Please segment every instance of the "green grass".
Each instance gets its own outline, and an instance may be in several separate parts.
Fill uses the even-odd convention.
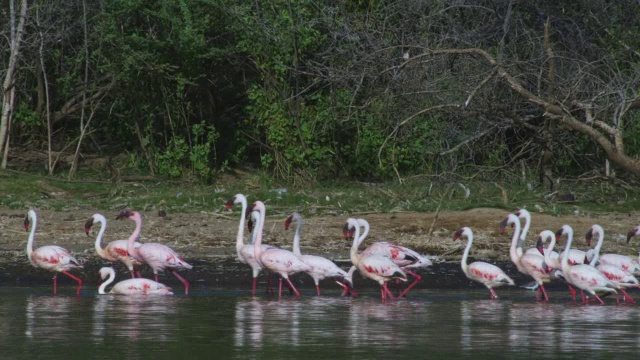
[[[293,188],[277,184],[260,173],[246,173],[239,177],[224,176],[215,185],[205,185],[195,181],[179,180],[168,180],[149,182],[127,182],[115,183],[96,181],[66,181],[60,178],[32,175],[2,170],[0,174],[0,207],[15,209],[37,208],[64,211],[83,209],[95,209],[101,211],[117,211],[124,208],[146,211],[155,211],[163,209],[169,212],[223,212],[225,200],[237,193],[244,193],[250,201],[259,199],[267,204],[270,214],[284,214],[295,210],[307,215],[342,215],[355,213],[413,211],[420,212],[433,212],[439,209],[456,211],[487,207],[509,210],[525,207],[534,211],[557,215],[573,213],[628,212],[640,208],[640,192],[621,182],[604,181],[584,183],[566,181],[566,185],[558,190],[556,195],[571,192],[576,198],[575,203],[561,203],[540,187],[529,190],[525,184],[499,184],[505,189],[505,193],[492,182],[465,183],[472,193],[467,199],[458,183],[444,184],[420,180],[416,180],[403,184],[395,182],[370,184],[340,180],[325,182],[301,188]]]

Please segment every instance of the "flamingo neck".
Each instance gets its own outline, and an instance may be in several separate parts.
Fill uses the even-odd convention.
[[[34,240],[36,227],[37,225],[37,217],[35,211],[31,210],[27,213],[31,223],[31,227],[28,239],[26,251],[28,256],[29,260],[33,263],[31,259],[32,257]]]
[[[467,235],[467,244],[465,249],[463,255],[461,262],[461,267],[464,273],[468,276],[469,273],[467,259],[468,261],[468,257],[472,244],[473,240],[473,236],[472,232],[468,231],[465,231],[465,235]]]
[[[251,212],[251,217],[254,223],[254,227],[252,232],[251,235],[251,244],[255,244],[255,239],[257,234],[257,230],[256,232],[260,219],[259,221],[259,214],[255,212]]]
[[[300,245],[300,236],[302,224],[302,220],[303,219],[299,218],[295,221],[297,222],[296,227],[296,229],[293,242],[293,252],[296,256],[300,257],[301,256]]]
[[[95,249],[99,256],[100,256],[107,259],[108,255],[101,247],[101,242],[104,234],[106,230],[106,220],[104,216],[100,215],[94,215],[94,221],[99,222],[100,224],[100,229],[95,242]]]
[[[358,248],[364,240],[365,240],[368,235],[370,228],[370,226],[368,222],[366,221],[362,221],[364,222],[358,222],[358,225],[361,225],[363,228],[364,229],[362,234],[359,238],[356,236],[358,239]]]
[[[512,236],[512,239],[510,251],[510,256],[513,263],[520,269],[520,260],[522,256],[522,252],[518,253],[517,249],[521,227],[519,219],[513,214],[513,219],[511,216],[509,223],[514,224],[514,232]]]
[[[109,268],[108,272],[108,276],[107,280],[102,283],[99,288],[98,292],[102,295],[106,294],[105,290],[107,286],[113,282],[115,278],[115,271],[111,268]]]
[[[570,251],[573,238],[573,231],[569,227],[565,227],[564,229],[567,235],[567,242],[565,246],[564,253],[563,257],[562,255],[561,265],[563,273],[564,273],[566,277],[570,268],[568,261],[569,253]]]
[[[525,212],[523,216],[525,223],[522,229],[519,240],[518,246],[521,250],[523,248],[525,240],[529,230],[531,222],[531,217],[529,213]]]
[[[141,216],[138,212],[134,212],[132,219],[135,223],[135,229],[128,240],[128,244],[127,249],[129,256],[136,258],[140,258],[138,250],[134,246],[135,241],[138,239],[141,232],[142,222]]]
[[[546,252],[544,254],[545,263],[549,266],[553,268],[557,268],[557,259],[552,259],[550,255],[551,255],[556,244],[555,234],[553,234],[549,237],[551,238],[550,243],[548,247]]]
[[[264,224],[266,218],[264,205],[260,205],[263,203],[256,202],[260,204],[255,206],[256,210],[259,212],[260,218],[255,230],[257,233],[255,238],[254,249],[254,255],[256,260],[261,264],[261,259],[262,249],[261,245],[262,241]]]
[[[348,220],[349,226],[349,227],[353,226],[355,227],[355,231],[353,243],[350,252],[350,257],[353,264],[353,265],[357,266],[359,262],[359,257],[357,251],[359,245],[360,233],[360,227],[356,220],[350,219]]]
[[[242,207],[240,219],[237,235],[236,242],[236,247],[237,253],[239,258],[243,258],[242,257],[241,251],[244,244],[244,228],[246,219],[246,215],[247,203],[246,197],[242,196],[236,195],[236,199],[240,198],[241,205]]]
[[[604,233],[602,229],[598,229],[597,234],[598,232],[598,240],[595,248],[594,249],[595,253],[590,263],[590,265],[595,267],[599,259],[600,255],[601,248],[603,244]]]

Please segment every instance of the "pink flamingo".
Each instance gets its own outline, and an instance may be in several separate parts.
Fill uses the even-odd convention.
[[[107,227],[106,218],[100,214],[94,214],[85,224],[85,231],[88,237],[92,227],[95,223],[99,223],[101,226],[95,242],[95,249],[98,255],[104,259],[111,262],[122,262],[130,272],[132,278],[135,278],[134,266],[141,266],[141,263],[129,256],[127,249],[128,245],[128,240],[116,240],[108,243],[104,250],[101,246],[101,241]],[[135,241],[134,247],[138,248],[141,244]],[[140,273],[138,271],[138,277],[141,277]]]
[[[561,267],[564,278],[567,282],[584,291],[592,295],[602,304],[604,303],[598,296],[596,291],[609,292],[616,294],[619,287],[606,278],[605,276],[593,267],[585,264],[569,265],[568,257],[562,256]],[[561,237],[563,234],[567,234],[567,242],[565,246],[565,253],[569,253],[573,238],[573,231],[569,225],[563,225],[556,233],[557,238]],[[584,304],[588,302],[583,298]]]
[[[585,237],[589,246],[594,234],[597,234],[598,240],[594,251],[594,255],[589,265],[596,268],[599,271],[612,282],[618,286],[620,291],[623,294],[624,302],[636,303],[634,299],[626,292],[624,288],[631,287],[639,287],[640,283],[636,277],[619,267],[608,263],[602,263],[598,264],[600,257],[600,250],[602,246],[604,237],[604,230],[600,225],[594,224],[587,233]],[[604,254],[607,255],[618,255],[616,254]]]
[[[519,209],[515,214],[521,219],[526,220],[522,228],[522,229],[518,246],[518,256],[522,256],[522,249],[531,224],[531,215],[529,211],[525,209]],[[534,248],[529,248],[523,253],[527,253],[535,255],[539,255],[539,252],[537,248],[533,247]],[[555,250],[551,254],[551,258],[554,259],[559,257],[559,255]],[[546,252],[546,249],[543,250]]]
[[[302,255],[300,249],[300,234],[303,221],[301,215],[297,212],[293,212],[285,219],[285,228],[287,231],[292,223],[296,223],[296,229],[293,244],[293,252],[298,258],[311,267],[311,269],[305,272],[313,278],[315,284],[318,296],[320,296],[320,292],[319,281],[328,278],[342,278],[347,284],[337,281],[335,282],[343,288],[343,294],[350,292],[355,296],[358,296],[352,289],[352,282],[351,275],[339,267],[329,259],[320,256],[312,255]]]
[[[409,248],[391,243],[387,242],[375,242],[366,248],[362,253],[365,256],[374,255],[388,257],[407,274],[411,275],[415,278],[414,282],[405,288],[398,296],[399,298],[404,296],[421,280],[421,276],[409,270],[424,267],[432,266],[432,262],[416,252]],[[358,248],[368,235],[370,229],[369,224],[365,219],[356,219],[359,226],[363,227],[363,232],[358,239]],[[345,232],[345,237],[352,234],[352,228]]]
[[[30,209],[24,222],[25,230],[29,231],[29,227],[31,224],[31,229],[28,239],[26,252],[30,262],[35,267],[39,267],[54,272],[54,287],[53,291],[55,296],[57,293],[57,271],[73,279],[78,283],[77,291],[77,295],[80,295],[82,284],[82,280],[68,272],[69,270],[78,269],[83,267],[67,250],[61,247],[52,245],[48,246],[43,246],[33,250],[34,239],[37,222],[36,212]]]
[[[242,208],[236,241],[236,247],[238,259],[243,263],[248,264],[252,269],[253,280],[252,289],[252,295],[255,295],[257,284],[257,278],[260,272],[263,268],[262,264],[256,259],[254,241],[250,244],[244,244],[244,226],[246,218],[247,206],[247,198],[242,194],[237,194],[228,200],[225,205],[228,210],[235,204],[241,204]],[[261,245],[262,250],[265,251],[274,247],[267,245]],[[257,235],[257,230],[252,233]]]
[[[519,217],[513,214],[509,214],[500,224],[500,232],[503,232],[509,224],[515,226],[510,249],[510,256],[512,261],[520,272],[533,278],[538,284],[536,296],[539,300],[541,294],[543,295],[545,302],[549,300],[544,286],[544,282],[550,282],[549,270],[543,265],[544,259],[540,254],[526,254],[518,255],[517,247],[521,228]]]
[[[184,284],[185,290],[185,294],[188,294],[189,285],[188,281],[178,274],[176,269],[192,269],[192,266],[179,257],[175,251],[165,245],[157,243],[145,243],[136,248],[134,245],[140,234],[142,225],[142,219],[139,212],[122,211],[115,219],[121,219],[126,218],[134,221],[136,227],[129,239],[127,248],[129,255],[140,262],[148,264],[153,270],[156,282],[158,282],[158,273],[168,269]]]
[[[393,300],[395,298],[388,289],[387,282],[393,279],[399,279],[406,282],[407,280],[405,272],[388,257],[379,255],[365,254],[364,253],[358,254],[358,249],[360,234],[360,227],[358,221],[353,218],[348,218],[344,231],[349,232],[353,228],[355,234],[353,238],[353,242],[350,253],[350,257],[354,267],[358,269],[362,275],[379,283],[381,287],[381,293],[382,303],[386,302],[387,297]],[[350,272],[354,271],[351,268]]]
[[[504,271],[495,265],[484,262],[477,261],[470,264],[467,264],[468,257],[473,240],[473,235],[472,230],[468,227],[463,227],[463,228],[455,232],[453,236],[454,240],[466,236],[468,240],[461,262],[461,267],[467,278],[483,284],[489,289],[492,299],[497,299],[498,297],[494,289],[492,288],[501,286],[506,284],[510,285],[514,285],[514,281],[504,273]]]
[[[170,288],[162,284],[149,279],[139,278],[135,278],[118,282],[118,283],[113,286],[109,293],[125,295],[173,295]],[[102,267],[99,272],[100,276],[104,281],[108,276],[108,279],[99,286],[99,294],[106,294],[105,288],[115,280],[115,272],[113,268],[109,267]]]
[[[266,212],[264,204],[260,201],[255,201],[247,210],[248,212],[259,211],[260,217],[256,229],[257,233],[254,245],[254,253],[256,258],[261,263],[263,267],[281,276],[279,283],[279,297],[282,297],[282,279],[285,279],[296,295],[300,297],[300,294],[288,277],[291,275],[300,272],[308,272],[312,267],[303,262],[293,253],[284,249],[274,248],[263,250],[262,245],[262,234],[264,227]]]

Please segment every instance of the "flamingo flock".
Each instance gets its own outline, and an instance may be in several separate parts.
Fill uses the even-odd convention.
[[[266,216],[266,206],[261,200],[248,204],[245,194],[236,194],[225,203],[228,210],[235,205],[241,206],[236,242],[236,254],[239,261],[251,267],[253,277],[251,292],[255,296],[260,271],[279,276],[278,297],[282,297],[283,284],[296,298],[302,295],[290,278],[297,274],[307,274],[313,280],[317,296],[321,296],[320,282],[325,279],[331,279],[342,288],[342,295],[359,296],[353,286],[353,276],[356,271],[363,277],[374,281],[380,285],[380,298],[382,302],[406,297],[410,290],[423,279],[415,270],[432,266],[432,262],[426,257],[409,248],[387,241],[375,242],[360,250],[370,231],[370,224],[363,218],[348,218],[344,223],[343,236],[351,242],[349,255],[352,265],[347,271],[329,259],[318,255],[302,253],[300,248],[303,220],[299,212],[293,212],[285,219],[284,226],[286,230],[295,225],[291,251],[262,243]],[[537,301],[550,301],[544,285],[553,281],[563,282],[567,285],[575,302],[579,289],[583,305],[595,301],[604,305],[603,295],[614,295],[618,304],[621,294],[623,303],[636,303],[626,290],[640,287],[640,282],[636,277],[640,272],[640,263],[629,256],[618,254],[600,254],[604,239],[604,229],[598,224],[593,224],[584,237],[588,247],[596,237],[595,247],[586,251],[573,248],[573,228],[566,224],[556,231],[545,230],[540,233],[534,247],[525,249],[526,238],[531,224],[531,214],[523,208],[514,213],[507,215],[499,225],[500,232],[505,232],[511,224],[512,230],[509,255],[518,272],[533,279],[535,283]],[[128,240],[115,240],[102,247],[102,240],[107,228],[107,219],[101,214],[93,214],[84,225],[88,237],[94,224],[99,224],[100,228],[95,239],[95,253],[109,264],[122,263],[132,276],[112,286],[108,293],[126,295],[173,295],[173,290],[158,281],[159,273],[169,271],[183,284],[185,295],[189,293],[189,282],[177,272],[194,268],[169,247],[160,243],[138,242],[142,229],[142,216],[139,212],[123,210],[114,218],[131,220],[135,226]],[[36,211],[29,209],[24,225],[29,234],[27,244],[27,256],[32,266],[53,272],[54,287],[53,292],[57,295],[57,274],[61,273],[77,282],[76,294],[80,296],[83,280],[70,272],[83,268],[83,263],[62,247],[50,245],[34,249],[37,221]],[[463,226],[453,234],[453,240],[466,239],[460,266],[466,277],[485,286],[489,291],[491,299],[499,299],[495,289],[505,285],[514,286],[514,280],[496,265],[480,261],[468,263],[474,237],[471,227]],[[98,294],[107,294],[106,288],[115,281],[116,273],[112,266],[105,266],[98,271],[103,282],[98,289]],[[146,265],[153,271],[154,280],[142,278],[139,269]],[[408,284],[394,295],[389,287],[389,283]],[[561,253],[555,251],[556,243],[566,236],[566,245]],[[639,225],[627,234],[627,243],[640,232]],[[244,226],[252,233],[248,244],[244,242]]]

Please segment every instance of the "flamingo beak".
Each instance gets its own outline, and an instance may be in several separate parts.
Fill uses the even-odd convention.
[[[28,216],[26,219],[25,217],[24,223],[25,231],[29,231],[30,222]]]
[[[540,253],[541,254],[544,256],[544,253],[543,242],[541,238],[539,238],[536,244],[536,247]]]
[[[593,229],[590,229],[585,236],[586,242],[587,245],[590,246],[592,238],[593,238]]]
[[[508,224],[508,218],[505,218],[499,225],[499,229],[500,233],[504,233],[506,228]]]
[[[631,238],[636,235],[636,229],[635,229],[631,231],[627,234],[627,244],[629,243]]]

